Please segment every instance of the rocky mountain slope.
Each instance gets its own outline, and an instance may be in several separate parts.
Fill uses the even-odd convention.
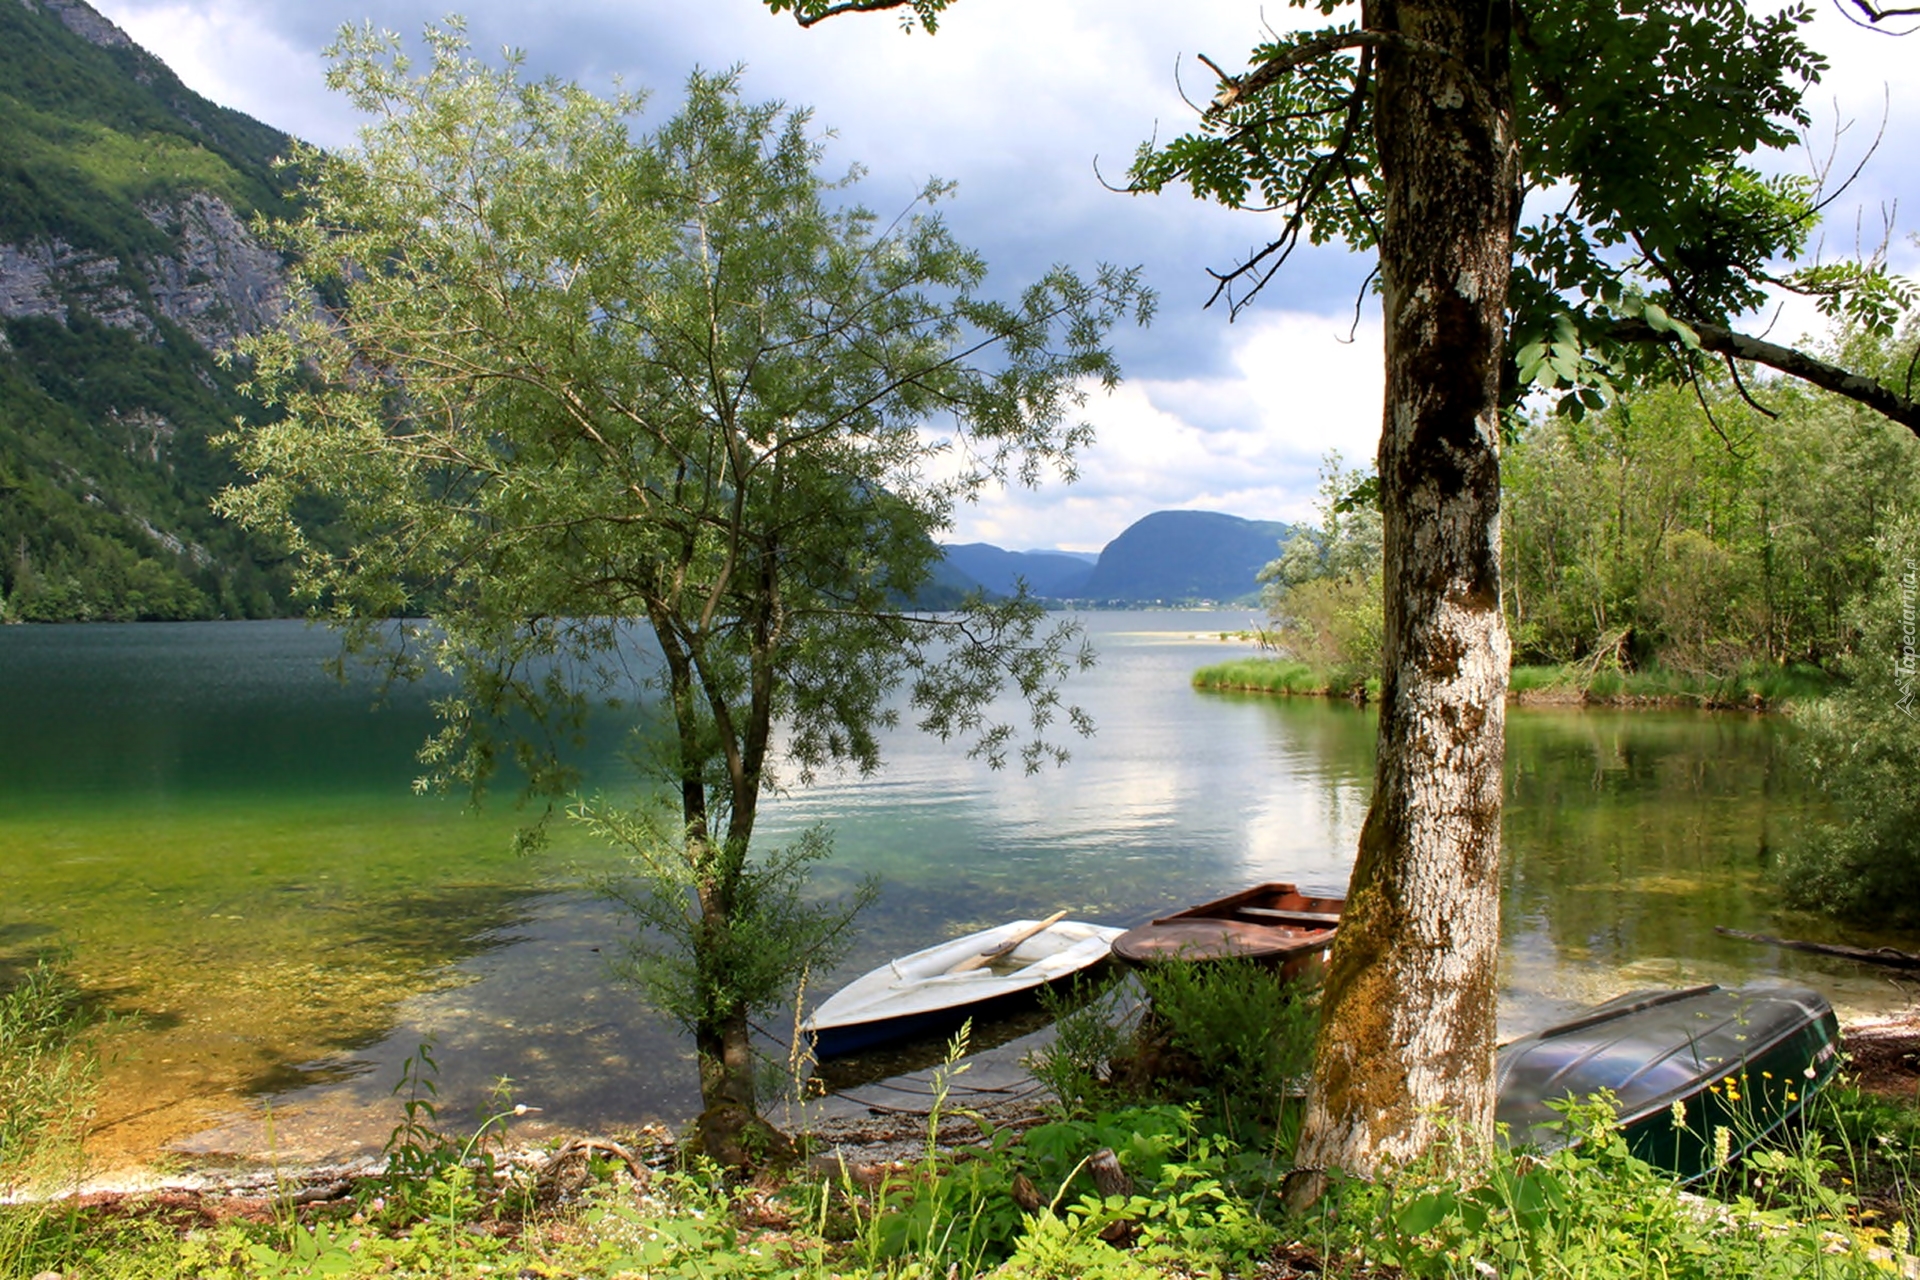
[[[253,215],[284,211],[289,181],[271,165],[289,144],[284,134],[201,98],[82,0],[0,0],[0,298],[0,620],[188,618],[267,615],[285,610],[285,592],[270,552],[213,518],[206,503],[232,472],[208,441],[252,408],[235,390],[236,375],[216,358],[240,336],[275,321],[289,303],[280,259],[248,230]]]
[[[238,338],[275,322],[290,304],[282,262],[249,228],[255,215],[288,213],[291,177],[273,164],[289,147],[287,135],[200,97],[83,0],[0,0],[0,621],[132,620],[270,616],[288,611],[286,584],[274,552],[213,517],[208,499],[235,474],[210,440],[257,408],[236,392],[237,373],[219,358]],[[920,603],[940,608],[976,588],[1011,595],[1018,576],[1040,597],[1115,604],[1236,600],[1255,593],[1254,572],[1274,556],[1286,526],[1203,512],[1160,512],[1122,532],[1093,565],[1066,555],[1009,552],[982,544],[950,548]]]

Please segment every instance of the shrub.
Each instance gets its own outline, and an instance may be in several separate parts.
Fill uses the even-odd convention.
[[[1881,561],[1880,585],[1855,613],[1861,641],[1845,669],[1852,683],[1836,696],[1801,713],[1807,732],[1805,758],[1817,784],[1833,804],[1836,820],[1810,828],[1782,857],[1778,870],[1784,890],[1792,903],[1848,917],[1909,924],[1920,921],[1920,660],[1915,611],[1920,610],[1920,523],[1909,520],[1897,526],[1876,545]]]

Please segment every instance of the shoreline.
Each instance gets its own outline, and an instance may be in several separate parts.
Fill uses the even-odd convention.
[[[325,1203],[346,1198],[360,1182],[381,1177],[384,1163],[374,1156],[287,1166],[270,1161],[221,1161],[188,1168],[173,1154],[148,1164],[83,1178],[68,1190],[46,1196],[46,1201],[92,1206],[117,1204],[148,1197],[218,1219],[256,1213],[270,1215],[279,1203]],[[851,1091],[819,1100],[814,1114],[791,1128],[819,1145],[812,1159],[843,1160],[849,1170],[875,1169],[915,1159],[923,1152],[928,1135],[925,1110],[880,1105]],[[1856,1019],[1841,1026],[1842,1082],[1859,1092],[1920,1108],[1920,1002],[1911,1001],[1903,1011]],[[551,1152],[571,1140],[612,1140],[627,1146],[642,1164],[658,1170],[672,1165],[679,1143],[670,1126],[650,1123],[632,1132],[607,1135],[553,1134],[540,1147],[514,1140],[503,1153],[505,1164],[544,1168]],[[995,1079],[972,1104],[988,1099],[994,1126],[1021,1128],[1043,1116],[1044,1094],[1036,1088],[1009,1090],[1006,1079]],[[945,1150],[975,1144],[979,1129],[956,1114],[942,1123],[938,1144]],[[903,1084],[902,1097],[919,1091],[918,1072],[879,1085]],[[1007,1045],[979,1056],[1004,1056]],[[1024,1050],[1031,1037],[1014,1043]]]
[[[1782,712],[1790,699],[1767,699],[1756,694],[1738,700],[1685,693],[1597,695],[1588,690],[1552,688],[1516,690],[1509,687],[1505,698],[1509,705],[1543,707],[1576,707],[1737,711],[1757,714]],[[1251,694],[1279,697],[1323,698],[1364,704],[1377,701],[1377,694],[1370,692],[1358,697],[1353,691],[1340,691],[1329,688],[1310,689],[1272,688],[1244,683],[1201,683],[1196,677],[1193,687],[1202,692]]]

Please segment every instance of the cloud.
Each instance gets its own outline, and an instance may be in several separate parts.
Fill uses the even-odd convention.
[[[475,50],[489,56],[505,44],[524,49],[529,73],[576,80],[592,90],[652,89],[652,121],[672,110],[688,70],[745,64],[747,95],[812,106],[820,129],[833,129],[828,166],[863,164],[870,173],[854,195],[883,214],[899,210],[931,175],[957,180],[959,197],[943,208],[957,236],[988,259],[991,291],[1006,297],[1055,263],[1142,265],[1162,304],[1154,327],[1112,337],[1130,381],[1117,396],[1090,406],[1101,440],[1083,459],[1080,485],[1001,495],[961,515],[960,539],[1095,549],[1137,518],[1159,508],[1210,508],[1263,519],[1310,515],[1321,453],[1336,446],[1353,466],[1371,462],[1379,423],[1378,325],[1365,324],[1352,347],[1340,344],[1368,263],[1333,246],[1301,249],[1251,310],[1230,326],[1219,308],[1203,311],[1212,283],[1206,270],[1233,266],[1272,237],[1275,218],[1205,205],[1176,190],[1157,197],[1116,195],[1094,173],[1118,183],[1140,141],[1182,133],[1195,118],[1181,94],[1204,100],[1212,82],[1193,54],[1236,68],[1271,23],[1311,24],[1319,15],[1241,0],[1103,0],[1098,5],[1028,0],[965,0],[948,11],[937,36],[903,35],[891,15],[844,17],[804,31],[754,0],[552,0],[533,9],[517,0],[461,0]],[[323,49],[343,22],[368,22],[413,37],[448,10],[447,0],[95,0],[97,6],[202,93],[324,146],[348,145],[357,124],[346,100],[325,91]],[[1819,138],[1844,125],[1833,173],[1843,177],[1868,150],[1885,108],[1892,122],[1862,179],[1829,212],[1827,256],[1853,249],[1855,220],[1876,241],[1881,208],[1914,188],[1920,160],[1920,104],[1910,42],[1859,29],[1832,5],[1820,6],[1809,37],[1834,66],[1808,99]],[[1773,327],[1778,339],[1825,327],[1798,308]],[[1901,237],[1892,246],[1896,269],[1920,269],[1920,249]],[[1801,172],[1827,152],[1818,142],[1809,154],[1779,158]]]
[[[1043,547],[1096,551],[1133,522],[1158,509],[1207,509],[1258,519],[1312,519],[1322,456],[1337,448],[1349,466],[1370,466],[1378,443],[1383,378],[1379,321],[1368,318],[1345,343],[1351,316],[1285,312],[1250,315],[1231,330],[1226,370],[1208,376],[1139,379],[1089,403],[1087,417],[1096,427],[1096,442],[1081,456],[1077,483],[1001,491],[958,513],[954,542],[984,541],[1015,549]]]

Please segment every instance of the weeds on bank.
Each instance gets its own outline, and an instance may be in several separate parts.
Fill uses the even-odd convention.
[[[1204,690],[1317,696],[1378,698],[1379,679],[1350,668],[1322,669],[1294,659],[1266,658],[1247,658],[1209,665],[1196,672],[1192,678],[1193,687]]]
[[[1410,1278],[1539,1277],[1783,1280],[1811,1276],[1860,1277],[1883,1274],[1850,1236],[1835,1233],[1843,1206],[1817,1177],[1826,1158],[1817,1139],[1799,1150],[1755,1152],[1750,1165],[1779,1174],[1790,1205],[1766,1210],[1747,1195],[1721,1202],[1685,1192],[1673,1177],[1632,1154],[1608,1100],[1569,1104],[1564,1121],[1577,1144],[1543,1156],[1502,1150],[1492,1157],[1481,1176],[1463,1184],[1451,1151],[1445,1149],[1371,1184],[1346,1183],[1321,1226],[1323,1247],[1371,1267],[1394,1267]]]
[[[1750,1155],[1690,1193],[1634,1154],[1604,1100],[1569,1106],[1565,1121],[1578,1145],[1547,1154],[1498,1150],[1465,1179],[1444,1150],[1371,1183],[1341,1183],[1308,1219],[1284,1218],[1274,1194],[1287,1169],[1290,1123],[1311,1026],[1310,1002],[1275,996],[1270,977],[1227,968],[1148,980],[1157,1004],[1151,1018],[1130,1018],[1116,999],[1066,1019],[1050,1061],[1062,1102],[1044,1122],[1017,1134],[950,1105],[950,1086],[965,1070],[957,1040],[941,1072],[920,1155],[903,1166],[742,1186],[701,1162],[630,1183],[603,1165],[570,1207],[518,1194],[504,1162],[488,1163],[513,1109],[504,1097],[464,1133],[441,1128],[429,1047],[404,1078],[387,1179],[338,1210],[286,1209],[275,1224],[234,1224],[177,1234],[158,1222],[82,1223],[58,1248],[7,1260],[15,1275],[47,1267],[72,1275],[247,1280],[300,1276],[794,1277],[882,1276],[907,1280],[1221,1276],[1274,1273],[1282,1255],[1346,1280],[1590,1277],[1596,1280],[1823,1277],[1852,1280],[1898,1274],[1888,1249],[1911,1248],[1919,1112],[1842,1090],[1825,1095],[1787,1144]],[[940,1148],[943,1121],[971,1119],[981,1145],[950,1152]],[[1249,1034],[1259,1025],[1293,1027],[1285,1036]]]
[[[81,1134],[92,1107],[99,1060],[89,1037],[94,1022],[76,987],[57,965],[42,959],[0,997],[0,1196],[11,1202],[0,1217],[0,1274],[35,1274],[37,1260],[72,1232],[71,1217],[42,1196],[77,1178],[81,1167]]]
[[[1279,980],[1274,971],[1247,959],[1196,964],[1166,964],[1140,970],[1126,985],[1075,989],[1063,997],[1041,995],[1056,1025],[1057,1039],[1025,1064],[1051,1093],[1065,1118],[1120,1106],[1168,1102],[1196,1107],[1206,1127],[1245,1145],[1269,1146],[1277,1159],[1290,1152],[1302,1092],[1317,1021],[1317,989],[1309,979]]]
[[[1684,672],[1655,667],[1629,671],[1613,667],[1594,668],[1584,662],[1561,665],[1516,666],[1509,672],[1509,689],[1512,694],[1561,694],[1571,700],[1671,703],[1709,707],[1772,707],[1790,701],[1818,698],[1833,692],[1838,683],[1833,675],[1810,665],[1754,665],[1724,674]],[[1378,681],[1345,668],[1323,669],[1292,659],[1255,657],[1209,665],[1196,671],[1191,680],[1196,689],[1288,695],[1378,698]]]
[[[1594,701],[1654,701],[1717,707],[1774,707],[1784,702],[1822,697],[1833,692],[1838,683],[1832,674],[1809,664],[1785,665],[1753,664],[1725,674],[1685,672],[1657,666],[1628,671],[1615,666],[1594,667],[1584,661],[1558,666],[1514,666],[1508,677],[1512,693],[1561,692]]]

